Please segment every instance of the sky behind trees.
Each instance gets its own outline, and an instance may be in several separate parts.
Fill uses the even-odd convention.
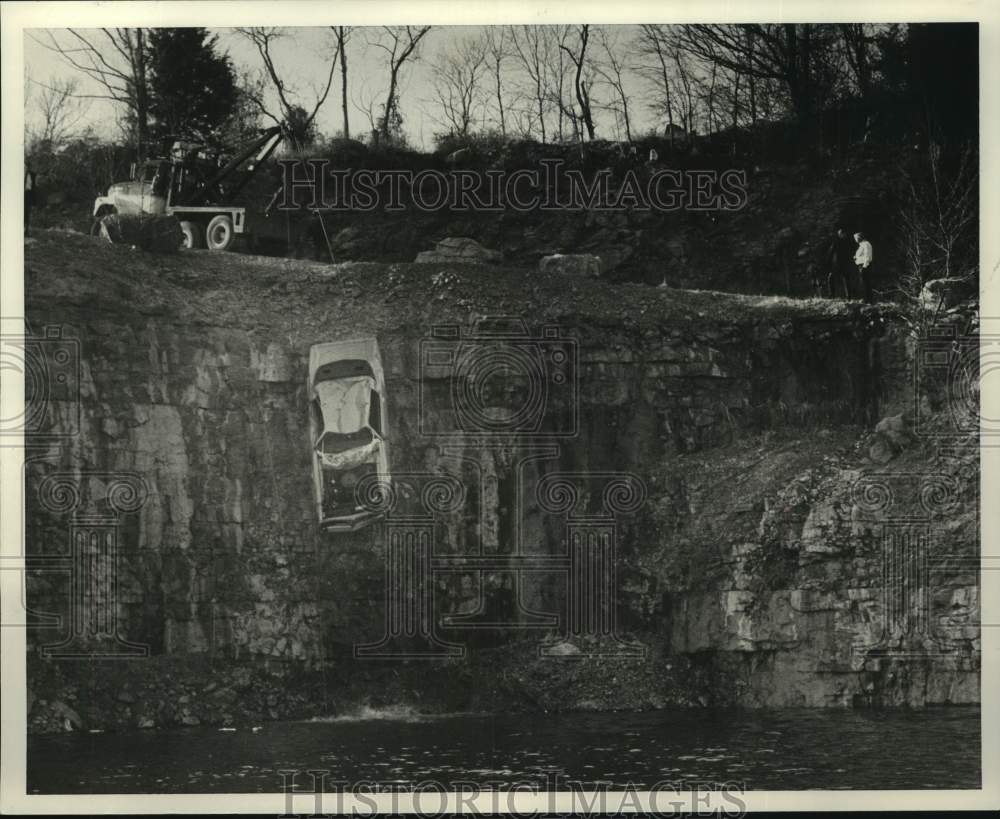
[[[967,140],[975,130],[976,99],[955,89],[974,89],[978,68],[977,26],[964,24],[783,23],[598,26],[592,24],[471,27],[394,26],[353,28],[99,29],[46,29],[26,32],[27,113],[29,142],[38,143],[40,133],[60,132],[50,145],[84,133],[132,145],[141,157],[148,154],[147,133],[153,124],[163,131],[147,101],[155,95],[147,77],[187,76],[177,95],[202,104],[215,93],[218,107],[235,112],[200,129],[185,121],[184,108],[172,104],[172,135],[221,145],[243,141],[258,128],[281,123],[291,149],[302,150],[340,133],[350,119],[350,137],[368,139],[377,131],[381,142],[406,143],[419,149],[460,146],[475,134],[498,133],[502,138],[564,143],[597,139],[622,141],[650,135],[711,134],[780,119],[796,125],[800,140],[820,148],[825,130],[883,128],[903,116],[896,130],[938,128]],[[173,69],[175,60],[160,61],[151,75],[149,56],[153,42],[169,42],[209,67],[222,61],[223,87]],[[51,129],[53,108],[62,127]],[[70,107],[74,127],[65,126]]]
[[[461,44],[480,36],[488,26],[452,26],[431,28],[421,45],[419,60],[407,63],[401,73],[400,107],[404,132],[413,146],[429,150],[434,144],[434,135],[449,130],[435,88],[435,80],[441,76],[436,67],[441,59],[457,52]],[[330,28],[288,28],[272,47],[276,65],[283,70],[293,91],[307,102],[314,99],[325,83],[336,40]],[[376,28],[354,28],[347,46],[348,61],[349,111],[352,137],[365,138],[372,128],[363,109],[374,107],[376,115],[387,90],[388,78],[384,53],[365,42],[379,32]],[[53,80],[79,78],[79,95],[102,93],[96,83],[80,75],[63,57],[39,44],[30,34],[24,39],[28,94],[38,94]],[[652,108],[648,82],[629,69],[622,73],[622,85],[631,102],[632,130],[642,134],[657,127],[662,131],[664,119]],[[233,28],[209,29],[219,36],[219,49],[228,53],[237,72],[258,73],[262,67],[255,45]],[[115,107],[106,100],[81,100],[86,109],[73,128],[78,132],[90,127],[97,136],[112,139],[120,136]],[[637,60],[631,45],[638,33],[638,25],[596,26],[589,47],[592,57],[605,56],[601,38],[606,32],[627,69]],[[315,119],[320,134],[332,135],[342,130],[339,76],[330,95]],[[614,112],[595,104],[594,113],[596,136],[608,139],[625,139],[624,129]],[[503,68],[511,97],[517,89],[530,92],[531,79],[513,58]],[[618,95],[602,77],[595,77],[593,94],[597,103],[612,102]],[[477,109],[474,131],[495,126],[495,114],[484,123],[484,112]],[[37,124],[38,114],[29,101],[25,115],[29,128]],[[489,93],[489,76],[483,78],[484,92]],[[268,90],[269,100],[275,103],[273,90]]]

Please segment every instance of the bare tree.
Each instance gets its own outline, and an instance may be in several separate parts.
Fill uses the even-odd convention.
[[[149,90],[147,78],[149,57],[145,30],[141,28],[102,28],[84,32],[74,29],[64,29],[58,38],[52,30],[44,31],[44,39],[28,34],[40,45],[61,55],[71,66],[97,84],[101,88],[101,93],[75,94],[78,99],[103,99],[111,101],[124,111],[127,127],[140,159],[145,156],[148,143],[149,125]]]
[[[615,102],[610,105],[620,120],[624,128],[626,140],[632,142],[630,102],[625,83],[624,77],[627,69],[622,58],[619,54],[622,48],[619,39],[610,35],[605,27],[597,29],[597,38],[603,52],[602,59],[594,61],[595,70],[602,78],[605,84],[612,90]]]
[[[262,95],[255,100],[262,113],[287,128],[294,146],[300,148],[320,109],[329,95],[339,55],[339,45],[335,45],[334,53],[331,59],[325,83],[321,91],[316,91],[314,103],[310,109],[298,102],[297,95],[278,69],[271,47],[286,34],[283,29],[274,27],[237,28],[236,30],[255,46],[262,61],[264,70],[276,95],[279,106],[279,112],[269,110]]]
[[[705,63],[759,78],[776,80],[782,83],[787,93],[791,107],[801,123],[810,122],[815,112],[823,90],[817,84],[816,65],[824,43],[823,33],[816,24],[784,24],[708,25],[685,25],[677,27],[677,42],[680,48]]]
[[[573,65],[564,48],[573,43],[574,27],[569,25],[545,26],[545,36],[548,52],[553,55],[547,60],[545,80],[546,91],[550,106],[554,106],[557,116],[557,138],[561,143],[566,139],[565,126],[567,119],[572,127],[572,141],[580,141],[580,128],[579,115],[576,109],[575,96],[567,93],[567,86],[572,83]]]
[[[72,129],[86,113],[90,105],[90,100],[79,97],[79,80],[75,78],[66,78],[62,79],[53,77],[45,83],[29,80],[30,86],[37,87],[37,93],[32,93],[30,99],[30,107],[37,118],[38,124],[29,135],[30,142],[37,144],[41,143],[53,145],[63,142],[72,134]]]
[[[735,130],[739,124],[739,117],[741,109],[740,102],[740,83],[743,76],[738,72],[733,72],[733,76],[731,84],[732,93],[731,96],[731,127]]]
[[[757,121],[757,77],[752,73],[746,75],[747,77],[749,102],[750,118],[751,124],[755,125]],[[744,31],[748,60],[753,62],[755,44],[753,32],[749,28],[745,28]]]
[[[701,89],[701,96],[705,104],[706,124],[705,133],[709,134],[713,133],[717,130],[716,126],[715,113],[716,91],[718,72],[718,64],[712,63],[709,69],[709,75],[707,79],[702,79],[699,84]]]
[[[744,88],[744,77],[739,71],[728,71],[713,65],[710,70],[710,83],[706,85],[705,100],[709,122],[708,132],[720,132],[729,127],[730,149],[734,156],[739,148],[738,128],[746,110],[741,93],[746,96]]]
[[[339,26],[333,28],[337,43],[337,48],[340,56],[342,109],[343,123],[343,136],[349,140],[350,136],[348,105],[348,75],[346,47],[351,31],[350,27]]]
[[[969,272],[959,268],[975,263],[975,252],[968,252],[967,246],[974,246],[969,234],[977,219],[978,189],[977,156],[971,148],[965,149],[958,157],[953,168],[944,170],[940,146],[931,143],[925,167],[916,171],[908,170],[903,173],[905,205],[902,211],[904,246],[912,266],[922,282],[931,277],[949,278]]]
[[[640,26],[639,33],[636,42],[637,50],[640,56],[651,58],[649,62],[641,61],[637,64],[637,73],[647,79],[657,91],[657,97],[650,106],[666,119],[666,126],[672,146],[674,142],[674,117],[675,101],[673,97],[673,86],[674,82],[669,42],[666,26],[645,24]]]
[[[512,31],[512,45],[522,68],[530,81],[531,88],[530,95],[534,109],[532,119],[538,126],[542,144],[547,140],[545,117],[549,102],[549,95],[547,77],[547,65],[551,56],[545,31],[545,27],[524,25]]]
[[[947,172],[943,170],[939,147],[932,144],[926,159],[921,159],[921,167],[900,167],[901,197],[902,205],[898,212],[897,236],[904,263],[893,292],[902,308],[901,316],[915,336],[923,337],[936,322],[947,296],[947,289],[943,288],[935,305],[924,302],[926,282],[936,278],[958,278],[972,283],[978,275],[976,236],[978,225],[978,158],[974,149],[967,147],[954,161],[956,165]]]
[[[377,99],[380,94],[370,91],[366,83],[362,81],[361,85],[351,96],[351,100],[356,110],[364,115],[369,125],[369,132],[373,134],[377,133],[378,127],[378,116],[377,112],[380,104]]]
[[[489,69],[493,82],[493,92],[497,110],[497,119],[500,130],[501,136],[506,137],[507,133],[507,127],[504,95],[502,78],[505,64],[510,58],[512,51],[511,39],[512,35],[512,29],[506,26],[487,26],[483,34],[484,48],[488,62]]]
[[[534,133],[534,126],[536,115],[533,106],[524,107],[515,103],[520,102],[520,100],[515,98],[514,104],[508,108],[508,128],[509,132],[514,133],[524,139],[529,139],[533,137]]]
[[[656,95],[649,106],[666,120],[665,130],[674,145],[678,120],[682,130],[690,137],[694,129],[699,107],[698,96],[699,74],[690,57],[678,44],[677,27],[647,24],[640,26],[634,47],[641,58],[636,64],[635,71],[655,89]]]
[[[875,40],[872,32],[873,26],[869,24],[859,23],[849,23],[837,25],[843,42],[845,58],[854,78],[860,96],[864,101],[869,97],[872,83],[872,67],[871,46]]]
[[[695,121],[698,111],[695,98],[694,89],[695,82],[692,68],[686,57],[680,49],[675,47],[672,56],[681,92],[679,96],[679,108],[682,127],[685,131],[689,142],[695,131]]]
[[[577,49],[573,50],[561,42],[559,48],[567,54],[575,67],[574,86],[577,102],[580,108],[580,117],[587,130],[589,140],[595,139],[595,129],[593,120],[589,90],[590,84],[584,77],[584,70],[590,31],[590,24],[584,24],[578,27],[578,40]]]
[[[441,108],[444,123],[452,133],[463,137],[467,136],[477,111],[482,107],[481,83],[486,55],[485,44],[481,38],[454,41],[449,50],[440,52],[435,60],[433,86],[437,102]]]
[[[369,44],[384,51],[387,56],[387,63],[389,75],[388,89],[377,129],[382,139],[388,141],[394,130],[400,127],[402,120],[399,110],[399,83],[401,70],[407,61],[417,59],[419,55],[418,48],[422,40],[430,30],[430,26],[415,27],[409,26],[394,27],[384,26],[382,30],[382,36],[369,41]]]
[[[248,141],[261,129],[261,111],[257,101],[262,98],[267,86],[267,79],[259,72],[242,71],[237,75],[235,87],[235,96],[232,113],[222,125],[217,135],[220,143],[224,145],[242,143]]]

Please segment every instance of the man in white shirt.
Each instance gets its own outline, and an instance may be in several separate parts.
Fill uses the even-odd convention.
[[[867,303],[873,303],[873,295],[871,283],[873,255],[873,248],[871,242],[867,240],[863,234],[859,232],[852,235],[858,245],[854,258],[854,262],[858,269],[863,294]]]

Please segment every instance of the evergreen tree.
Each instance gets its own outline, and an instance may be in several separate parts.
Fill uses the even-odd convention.
[[[228,55],[216,53],[217,38],[205,29],[192,27],[155,29],[149,33],[150,71],[150,96],[151,132],[154,138],[162,139],[171,136],[210,139],[232,114],[238,99],[236,78]]]

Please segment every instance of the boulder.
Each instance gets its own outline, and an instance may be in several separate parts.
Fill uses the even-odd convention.
[[[69,731],[75,729],[79,729],[83,727],[83,722],[80,716],[75,710],[65,703],[57,700],[52,703],[52,711],[61,721],[65,731]]]
[[[634,255],[636,245],[639,243],[636,241],[630,244],[617,244],[603,247],[601,256],[599,258],[601,265],[601,272],[609,272],[616,269],[629,260]]]
[[[448,154],[445,159],[446,164],[450,166],[454,166],[462,162],[467,162],[471,157],[472,153],[470,147],[462,147]]]
[[[433,250],[420,252],[414,260],[418,263],[440,263],[456,262],[480,264],[499,263],[501,254],[495,250],[485,248],[473,239],[459,237],[457,238],[445,238],[438,242]]]
[[[548,656],[573,656],[581,654],[579,648],[569,641],[561,641],[553,645],[546,647],[545,654]]]
[[[873,437],[869,445],[869,457],[877,463],[884,464],[891,460],[903,450],[911,442],[911,433],[907,419],[901,414],[884,418],[876,425]]]
[[[911,437],[908,420],[902,413],[884,418],[875,426],[875,433],[885,436],[894,447],[901,449],[909,443]]]
[[[337,232],[331,239],[331,245],[339,252],[343,254],[349,254],[354,253],[363,248],[365,237],[361,229],[355,225],[350,225]]]
[[[968,278],[945,278],[933,279],[926,282],[921,291],[920,300],[924,309],[932,311],[939,309],[949,309],[975,296],[976,292],[975,282]]]
[[[602,274],[603,266],[601,258],[591,254],[554,254],[543,257],[539,263],[539,271],[564,275],[598,277]]]

